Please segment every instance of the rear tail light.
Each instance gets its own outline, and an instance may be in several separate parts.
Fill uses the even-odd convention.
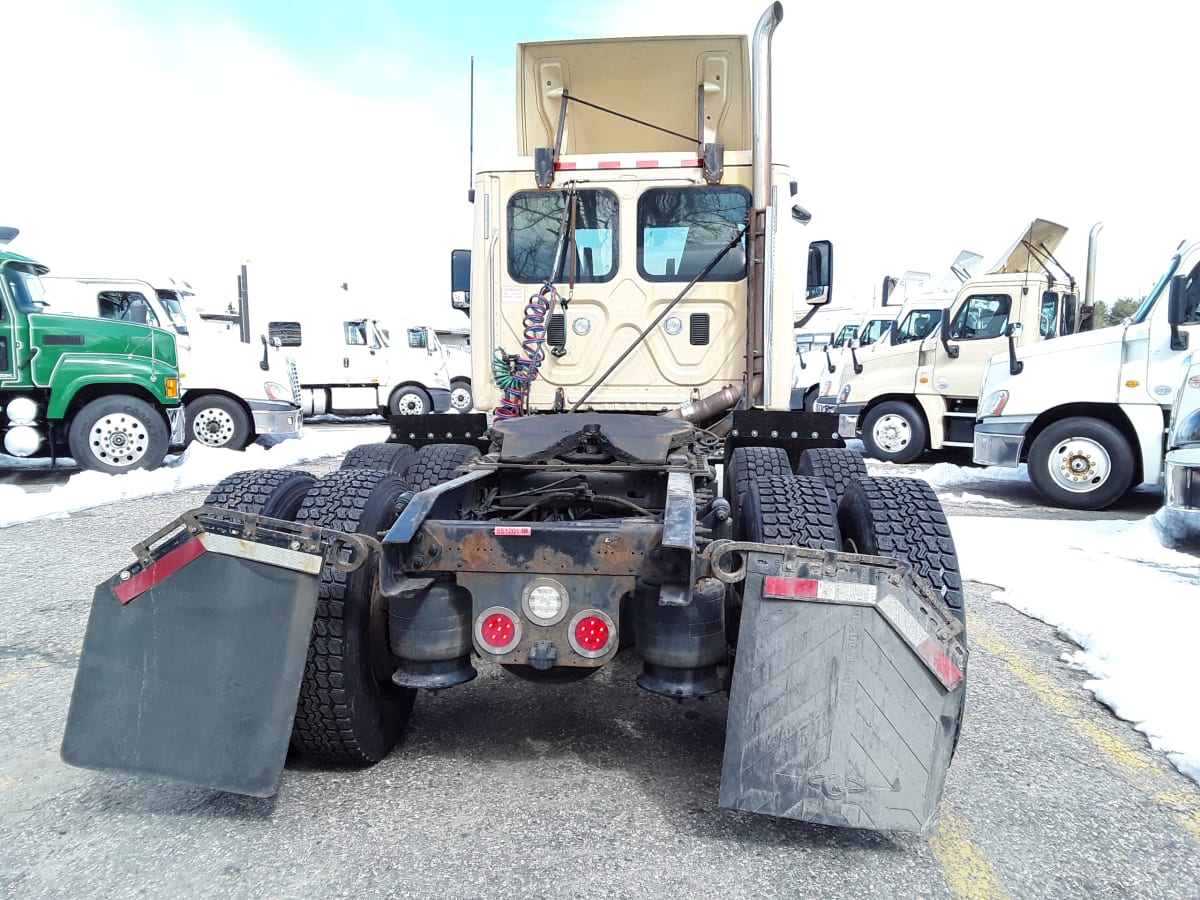
[[[616,628],[611,618],[600,610],[586,610],[579,613],[571,620],[568,630],[568,639],[574,651],[587,658],[596,658],[606,655],[615,643]]]
[[[502,607],[492,607],[482,612],[475,620],[475,635],[477,643],[483,651],[497,655],[505,654],[513,649],[521,640],[521,627],[512,610]]]

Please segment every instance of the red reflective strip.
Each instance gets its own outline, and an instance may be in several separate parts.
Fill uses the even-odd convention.
[[[596,168],[603,169],[618,169],[622,167],[620,161],[599,161]]]
[[[685,159],[680,162],[680,167],[699,167],[703,164],[701,159]]]
[[[559,162],[554,166],[558,170],[573,170],[577,168],[577,164],[574,162]]]
[[[199,538],[192,538],[184,544],[166,554],[146,568],[115,588],[114,592],[120,602],[125,604],[155,586],[204,553],[205,547]]]
[[[639,160],[635,163],[637,168],[655,168],[659,166],[658,160]]]
[[[818,581],[810,579],[787,578],[778,576],[768,576],[765,580],[765,594],[772,597],[793,597],[814,598],[818,596]]]
[[[935,641],[930,639],[921,643],[917,648],[918,655],[933,668],[940,681],[946,686],[948,690],[953,690],[963,679],[962,673],[957,666]]]

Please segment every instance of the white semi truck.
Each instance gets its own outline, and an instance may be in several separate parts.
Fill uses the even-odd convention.
[[[1006,346],[1012,347],[1074,333],[1086,319],[1082,313],[1088,302],[1080,303],[1076,282],[1053,258],[1067,228],[1039,218],[1023,230],[1012,246],[988,272],[963,283],[939,324],[924,339],[891,346],[877,343],[868,359],[860,360],[862,371],[843,371],[837,402],[840,434],[846,438],[860,437],[869,457],[899,463],[910,462],[927,450],[972,446],[980,383],[987,360]]]
[[[1164,440],[1186,361],[1200,340],[1200,242],[1183,242],[1166,269],[1133,316],[1121,324],[1019,349],[1015,354],[992,357],[980,383],[973,456],[978,464],[1014,467],[1025,461],[1031,482],[1047,503],[1071,509],[1104,509],[1135,487],[1162,483]]]

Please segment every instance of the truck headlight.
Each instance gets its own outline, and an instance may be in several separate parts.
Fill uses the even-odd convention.
[[[1001,414],[1007,403],[1009,398],[1009,392],[1006,390],[999,390],[989,394],[979,408],[979,414],[981,417],[986,416],[996,416]]]
[[[1172,430],[1172,437],[1170,443],[1175,446],[1181,446],[1200,443],[1200,410],[1196,410],[1182,418]]]
[[[842,387],[840,393],[839,391],[838,399],[839,405],[847,402],[851,393],[851,384],[847,384]]]
[[[276,382],[264,382],[264,389],[265,393],[269,400],[292,402],[293,399],[291,390]]]

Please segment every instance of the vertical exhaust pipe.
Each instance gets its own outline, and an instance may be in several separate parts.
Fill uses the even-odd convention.
[[[760,401],[762,388],[767,376],[765,355],[766,309],[766,283],[769,275],[764,264],[767,257],[767,208],[770,201],[771,169],[771,69],[770,48],[771,38],[783,15],[782,3],[776,1],[763,12],[753,33],[751,74],[752,102],[752,207],[747,234],[748,268],[746,339],[746,389],[738,408],[751,408]]]
[[[764,11],[757,24],[753,35],[752,56],[752,139],[753,204],[756,210],[765,208],[769,199],[771,155],[771,68],[770,50],[772,33],[782,20],[783,11],[782,2],[774,2]]]
[[[1097,261],[1098,236],[1103,227],[1103,223],[1097,222],[1092,227],[1089,234],[1083,305],[1091,308],[1094,304],[1095,270]]]

